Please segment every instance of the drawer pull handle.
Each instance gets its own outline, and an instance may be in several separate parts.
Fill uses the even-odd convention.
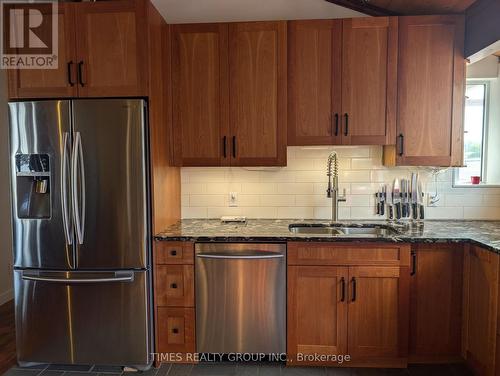
[[[169,286],[173,289],[176,289],[178,287],[176,283],[173,283]]]
[[[177,334],[179,333],[179,330],[177,328],[173,328],[172,331],[172,333]]]
[[[171,250],[170,252],[171,256],[176,256],[177,255],[177,251],[175,250]]]

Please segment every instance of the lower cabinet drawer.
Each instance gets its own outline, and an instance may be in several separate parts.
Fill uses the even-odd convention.
[[[156,306],[181,307],[194,307],[194,269],[193,265],[157,265],[155,269],[156,273],[155,289],[156,293]]]
[[[194,308],[173,308],[159,307],[157,310],[157,329],[158,351],[160,354],[173,353],[194,353],[195,349],[195,315]],[[174,359],[170,358],[169,361],[187,361],[186,357]]]
[[[391,266],[409,266],[410,260],[410,246],[405,244],[385,243],[331,243],[297,242],[289,242],[287,248],[287,259],[288,265],[317,265],[321,266],[328,265],[369,265],[374,266],[378,265]]]

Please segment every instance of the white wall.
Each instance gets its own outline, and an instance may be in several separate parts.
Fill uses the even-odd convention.
[[[223,215],[245,215],[250,218],[304,218],[329,219],[331,215],[331,200],[326,197],[327,180],[326,173],[326,165],[327,157],[331,150],[336,150],[340,158],[340,188],[347,190],[348,202],[340,204],[339,219],[380,219],[375,213],[374,193],[384,184],[391,185],[394,178],[401,177],[409,178],[412,171],[418,171],[426,183],[426,191],[434,192],[436,184],[441,197],[437,207],[427,208],[427,218],[432,219],[500,219],[500,188],[452,188],[452,169],[447,170],[437,176],[438,181],[435,185],[428,169],[388,168],[382,166],[382,148],[378,146],[365,146],[361,147],[328,147],[318,148],[288,147],[288,166],[283,168],[262,169],[252,170],[241,168],[182,168],[182,218],[217,218]],[[228,207],[229,192],[236,192],[238,196],[238,207]]]
[[[10,268],[12,261],[11,234],[11,227],[10,218],[11,220],[9,165],[8,128],[7,94],[6,83],[6,74],[5,70],[0,70],[0,305],[4,303],[12,298],[12,274]]]

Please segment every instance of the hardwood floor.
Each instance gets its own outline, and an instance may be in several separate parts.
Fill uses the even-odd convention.
[[[0,306],[0,375],[2,374],[16,364],[15,332],[14,311],[14,302],[12,300]]]

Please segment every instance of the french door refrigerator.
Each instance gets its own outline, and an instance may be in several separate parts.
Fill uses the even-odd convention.
[[[146,111],[146,102],[139,99],[79,99],[75,100],[50,100],[9,103],[11,164],[16,334],[18,361],[22,366],[37,363],[119,365],[143,369],[149,368],[152,348],[150,253],[150,221]]]

